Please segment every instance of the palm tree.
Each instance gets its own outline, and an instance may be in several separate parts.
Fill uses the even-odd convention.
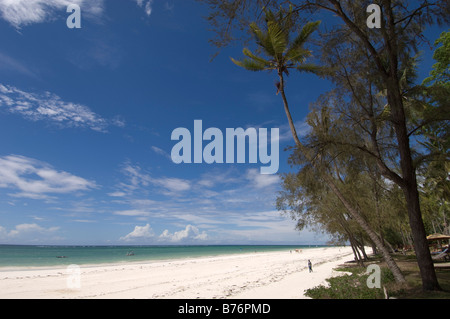
[[[285,86],[284,75],[289,76],[290,69],[318,74],[322,74],[322,69],[314,64],[304,62],[312,55],[311,51],[304,48],[304,45],[310,36],[320,25],[321,21],[307,23],[300,31],[294,40],[290,41],[290,36],[293,26],[293,13],[292,6],[286,14],[281,10],[275,15],[271,10],[265,10],[267,30],[261,30],[256,23],[252,23],[250,27],[256,39],[257,44],[268,57],[264,58],[253,53],[247,48],[243,48],[243,54],[247,57],[240,61],[230,58],[237,65],[251,71],[276,71],[279,78],[279,82],[277,82],[277,96],[280,92],[283,100],[285,110],[295,142],[299,148],[301,144],[296,131],[289,108],[285,93]]]
[[[405,282],[405,279],[396,263],[390,255],[389,251],[383,243],[378,235],[363,217],[359,209],[339,188],[336,184],[332,176],[323,170],[318,163],[321,157],[319,153],[313,156],[308,152],[308,148],[303,145],[299,139],[290,112],[285,93],[285,86],[284,75],[289,76],[289,70],[294,69],[305,72],[311,72],[317,74],[324,74],[323,69],[313,64],[305,63],[306,59],[312,55],[311,51],[304,48],[304,45],[313,32],[317,29],[321,22],[319,21],[307,23],[300,31],[294,40],[290,41],[290,34],[294,25],[292,7],[287,12],[281,9],[276,15],[269,10],[265,10],[267,29],[263,31],[254,22],[249,26],[255,36],[257,44],[267,56],[267,58],[261,57],[253,53],[248,49],[244,48],[243,53],[247,57],[240,61],[232,59],[235,64],[247,70],[254,71],[276,71],[279,78],[277,85],[278,93],[282,96],[284,107],[297,148],[320,174],[323,180],[338,198],[350,214],[366,233],[379,249],[397,282]]]

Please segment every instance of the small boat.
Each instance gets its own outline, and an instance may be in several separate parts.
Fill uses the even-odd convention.
[[[68,258],[65,256],[56,256],[56,258]]]
[[[134,256],[134,252],[132,251],[128,251],[130,252],[127,252],[126,256]]]

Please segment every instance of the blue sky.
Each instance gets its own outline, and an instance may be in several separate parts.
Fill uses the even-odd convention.
[[[280,98],[275,95],[275,75],[249,73],[233,65],[228,57],[241,58],[241,47],[227,47],[211,62],[211,58],[216,51],[207,41],[213,36],[205,19],[207,8],[194,1],[178,0],[71,0],[32,0],[11,2],[0,0],[0,243],[25,244],[297,244],[324,243],[327,236],[294,230],[295,222],[276,211],[275,201],[280,181],[278,175],[260,175],[260,164],[174,164],[169,155],[176,142],[171,140],[172,131],[181,126],[193,131],[194,120],[202,120],[204,129],[215,126],[220,129],[246,127],[280,128],[280,173],[288,171],[286,146],[293,144]],[[327,87],[329,83],[309,75],[290,76],[287,92],[292,106],[292,114],[301,133],[307,129],[303,123],[309,106]],[[80,4],[82,29],[69,29],[66,25],[68,3]]]

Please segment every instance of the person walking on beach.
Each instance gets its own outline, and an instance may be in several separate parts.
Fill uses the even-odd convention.
[[[309,272],[311,273],[313,271],[312,268],[312,264],[310,260],[308,260],[308,264]]]

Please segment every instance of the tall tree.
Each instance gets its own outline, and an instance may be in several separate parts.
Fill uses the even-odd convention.
[[[289,76],[290,70],[294,69],[307,72],[320,73],[321,69],[315,65],[306,63],[306,59],[311,56],[311,51],[304,48],[304,46],[310,36],[320,26],[320,21],[310,22],[304,26],[293,40],[290,39],[290,32],[294,25],[292,7],[287,11],[281,10],[275,15],[269,8],[265,12],[266,24],[267,30],[261,30],[256,23],[251,23],[250,27],[254,35],[258,45],[269,58],[264,58],[253,53],[248,49],[244,47],[243,54],[248,57],[240,61],[233,59],[231,60],[237,65],[251,71],[274,71],[278,74],[279,81],[277,84],[277,95],[281,94],[285,110],[293,137],[297,145],[301,144],[290,112],[288,103],[285,92],[285,76]]]
[[[390,255],[388,250],[382,243],[380,238],[363,217],[359,209],[345,195],[339,188],[333,179],[333,177],[326,172],[321,164],[321,155],[314,150],[308,148],[303,145],[298,137],[290,111],[285,92],[285,84],[284,75],[289,73],[289,69],[295,68],[300,71],[316,72],[320,72],[320,68],[310,64],[304,64],[306,59],[311,53],[303,47],[306,41],[318,25],[318,22],[310,23],[304,26],[296,37],[289,44],[291,30],[293,30],[292,15],[292,8],[287,11],[281,9],[276,15],[267,9],[265,16],[265,24],[266,30],[262,30],[255,24],[250,25],[256,39],[257,44],[269,58],[267,59],[256,55],[246,48],[242,52],[248,57],[240,61],[233,60],[234,63],[248,70],[253,71],[275,70],[276,71],[280,81],[277,85],[278,92],[281,93],[284,107],[295,143],[298,150],[319,173],[322,179],[338,198],[347,210],[367,234],[380,250],[385,260],[398,282],[404,282],[404,278],[400,270],[395,262]]]
[[[423,202],[428,210],[426,216],[433,232],[442,232],[450,234],[449,220],[450,204],[450,182],[449,178],[450,166],[450,103],[449,99],[450,93],[450,32],[443,32],[435,43],[436,48],[433,57],[436,62],[433,66],[429,77],[423,81],[421,99],[418,104],[423,107],[419,109],[417,131],[422,137],[420,143],[429,153],[435,155],[422,162],[420,170],[424,179],[422,190],[423,194]],[[442,120],[437,122],[436,118]]]
[[[440,290],[428,246],[425,229],[422,218],[416,172],[411,148],[409,131],[407,125],[407,118],[401,81],[403,66],[409,62],[410,54],[418,43],[418,38],[424,27],[433,17],[426,12],[439,5],[424,0],[413,12],[408,7],[408,3],[400,1],[382,0],[380,4],[382,14],[381,21],[381,30],[373,32],[367,28],[365,16],[360,9],[368,2],[362,1],[347,1],[330,0],[326,1],[306,1],[305,5],[319,9],[331,12],[340,18],[345,23],[341,30],[352,36],[340,39],[360,52],[365,51],[373,62],[373,68],[371,74],[377,79],[379,90],[386,90],[386,99],[390,109],[389,120],[396,135],[397,147],[399,153],[400,175],[391,170],[383,169],[382,173],[400,186],[403,191],[406,201],[410,225],[414,241],[414,246],[421,275],[424,290]]]
[[[407,207],[409,221],[422,280],[424,290],[440,290],[428,246],[421,210],[416,172],[416,165],[411,147],[411,136],[407,126],[407,113],[402,86],[402,70],[410,59],[411,53],[416,51],[418,46],[424,39],[423,32],[425,27],[436,22],[450,22],[450,5],[448,1],[436,0],[405,1],[397,0],[380,0],[379,4],[382,13],[380,29],[368,29],[366,22],[367,17],[366,8],[372,1],[334,0],[300,0],[296,1],[254,0],[201,0],[208,2],[214,10],[210,21],[223,32],[218,34],[225,44],[233,39],[229,36],[233,25],[243,23],[248,16],[248,9],[259,5],[274,6],[288,2],[292,4],[295,12],[310,13],[330,13],[342,22],[336,24],[333,31],[341,33],[340,41],[344,44],[351,46],[369,57],[373,65],[370,75],[377,83],[379,91],[384,91],[389,109],[389,121],[396,137],[396,145],[399,161],[399,171],[395,172],[386,169],[382,169],[382,174],[399,185],[403,192]],[[260,17],[260,10],[255,10],[254,16]],[[381,168],[383,163],[379,162]]]

